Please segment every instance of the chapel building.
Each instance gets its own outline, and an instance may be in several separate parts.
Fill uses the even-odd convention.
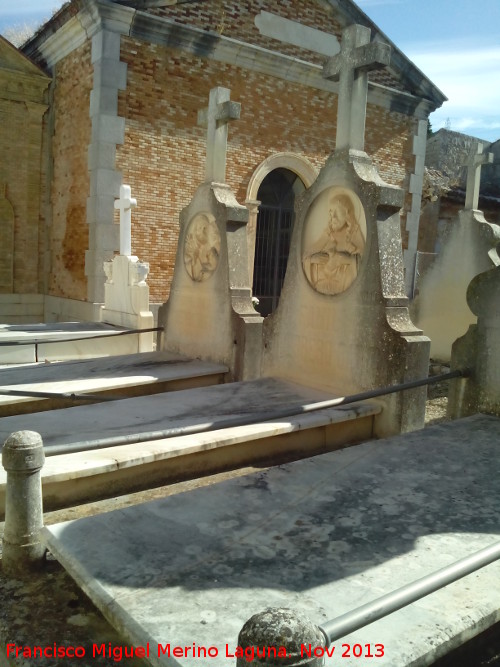
[[[119,229],[114,203],[122,183],[129,184],[138,203],[132,217],[132,253],[150,264],[149,283],[151,303],[161,304],[167,299],[175,261],[181,211],[205,177],[206,130],[198,124],[198,111],[206,107],[210,90],[218,85],[231,90],[231,100],[241,103],[241,117],[229,125],[226,178],[238,201],[248,208],[249,269],[254,290],[266,315],[276,307],[286,267],[295,198],[312,184],[335,145],[338,82],[323,77],[322,65],[339,51],[342,29],[355,22],[370,28],[372,40],[392,45],[390,67],[370,72],[366,126],[366,149],[386,182],[403,188],[406,194],[401,220],[407,286],[410,291],[417,246],[428,115],[447,99],[351,0],[70,0],[16,54],[43,85],[38,156],[34,163],[27,152],[18,155],[40,175],[35,188],[32,175],[23,192],[17,185],[15,158],[2,166],[0,177],[0,211],[10,213],[12,233],[5,234],[0,253],[13,261],[1,263],[0,304],[11,301],[10,321],[39,321],[42,308],[45,320],[95,319],[104,294],[104,263],[119,250]],[[8,67],[15,51],[9,43],[0,43],[0,73]],[[20,132],[12,136],[2,125],[2,142],[32,142]],[[23,209],[27,197],[38,213],[28,218]],[[8,103],[0,92],[1,109]]]

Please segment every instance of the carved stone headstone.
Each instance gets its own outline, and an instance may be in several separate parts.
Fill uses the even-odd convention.
[[[466,301],[466,290],[473,277],[500,263],[500,258],[495,248],[500,241],[500,226],[487,222],[482,212],[478,210],[479,186],[481,165],[492,162],[493,154],[483,154],[483,144],[478,144],[477,150],[472,153],[467,162],[467,183],[465,208],[459,212],[458,219],[454,222],[441,252],[422,279],[418,296],[415,302],[415,317],[418,323],[431,338],[431,356],[435,359],[446,362],[450,360],[451,348],[455,339],[466,332],[469,326],[474,323],[476,318],[469,308]]]
[[[239,103],[230,100],[230,90],[225,88],[217,87],[210,91],[208,108],[198,111],[198,125],[207,128],[207,139],[205,181],[225,183],[228,125],[228,121],[239,119],[241,107]]]
[[[385,67],[390,63],[390,46],[379,42],[370,42],[370,29],[360,25],[354,24],[344,29],[342,36],[340,53],[332,57],[326,62],[323,73],[325,78],[339,81],[338,113],[336,143],[336,150],[347,148],[363,151],[364,147],[366,112],[368,85],[368,72]]]
[[[472,280],[467,291],[467,302],[471,310],[477,318],[477,324],[471,325],[465,335],[456,340],[452,348],[451,365],[452,370],[462,370],[468,368],[471,372],[468,378],[452,380],[448,404],[448,415],[455,419],[478,413],[492,414],[500,417],[500,264],[494,268],[478,275]]]
[[[221,87],[211,90],[208,111],[200,112],[200,118],[207,126],[207,147],[206,182],[199,186],[191,202],[180,214],[180,232],[174,274],[169,298],[159,311],[159,325],[164,327],[162,348],[192,357],[224,363],[229,367],[232,377],[239,380],[259,377],[260,369],[262,319],[252,306],[248,269],[246,230],[248,210],[239,204],[228,185],[224,184],[225,174],[228,120],[239,118],[239,104],[229,101],[230,91]]]
[[[263,373],[280,377],[343,395],[427,377],[430,341],[411,323],[404,283],[399,211],[403,203],[403,191],[382,181],[367,154],[363,152],[367,80],[366,69],[389,62],[387,47],[381,44],[369,44],[369,31],[359,26],[351,26],[343,32],[341,53],[325,65],[325,77],[339,73],[344,80],[339,91],[339,113],[336,151],[328,160],[314,183],[296,203],[294,225],[286,276],[278,308],[264,323]],[[425,410],[425,390],[418,389],[389,396],[383,400],[384,410],[375,423],[376,434],[381,436],[422,427]]]
[[[123,184],[120,188],[120,198],[114,202],[115,209],[118,209],[120,213],[120,255],[127,256],[132,256],[131,245],[131,209],[137,206],[137,200],[131,197],[131,186]]]
[[[477,148],[477,152],[471,155],[466,165],[467,169],[467,178],[466,191],[465,210],[477,209],[478,207],[480,184],[481,166],[484,164],[491,164],[493,161],[493,153],[483,153],[484,147],[482,143],[478,143]]]
[[[137,206],[137,200],[131,197],[131,189],[129,185],[122,185],[120,189],[120,198],[115,201],[115,208],[120,209],[120,255],[114,257],[113,260],[104,262],[104,272],[106,276],[106,282],[104,287],[105,301],[102,311],[102,321],[119,326],[134,329],[148,329],[154,327],[154,318],[149,306],[149,288],[146,282],[150,264],[139,261],[138,257],[131,255],[131,208]],[[142,352],[151,351],[153,347],[153,332],[138,334],[137,351]]]

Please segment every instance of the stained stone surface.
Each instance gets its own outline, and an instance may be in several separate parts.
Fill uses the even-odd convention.
[[[247,416],[249,421],[256,420],[256,414],[268,411],[296,407],[299,414],[301,404],[330,399],[331,395],[294,384],[270,378],[242,383],[232,383],[158,394],[38,413],[5,417],[0,422],[0,439],[1,443],[11,433],[18,430],[34,430],[42,435],[46,451],[50,452],[52,446],[93,441],[116,436],[130,437],[146,432],[155,432],[166,429],[188,427],[192,425],[209,425],[221,419]],[[338,409],[355,411],[355,406],[346,405]]]
[[[498,517],[500,505],[498,441],[500,437],[500,418],[478,415],[466,419],[284,465],[206,488],[86,519],[64,523],[44,529],[44,539],[52,551],[106,615],[134,645],[150,645],[150,662],[155,665],[235,665],[234,654],[238,633],[248,618],[268,607],[289,607],[320,624],[500,540]],[[336,651],[326,664],[358,665],[365,661],[352,656],[354,643],[375,653],[375,644],[382,644],[384,656],[370,661],[383,666],[426,665],[499,619],[500,563],[495,563],[335,643]],[[218,659],[158,658],[157,645],[193,646],[218,648]],[[351,657],[342,657],[343,644],[349,644]]]
[[[208,375],[223,374],[228,370],[225,366],[190,359],[168,352],[147,353],[115,356],[105,358],[69,361],[61,363],[0,368],[0,388],[19,391],[25,390],[41,392],[94,393],[105,391],[120,390],[140,385],[149,385]],[[40,398],[12,396],[0,394],[0,411],[7,413],[7,406],[22,402],[36,403],[47,399]]]

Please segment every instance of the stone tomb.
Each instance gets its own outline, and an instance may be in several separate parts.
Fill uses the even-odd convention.
[[[103,322],[60,322],[56,323],[17,324],[0,324],[0,365],[23,364],[32,364],[38,362],[64,361],[70,359],[85,359],[97,357],[106,357],[112,354],[126,354],[138,351],[138,335],[115,335],[126,331],[126,329]]]
[[[44,528],[43,541],[122,635],[124,645],[150,646],[149,662],[156,666],[234,667],[238,631],[250,616],[269,607],[286,607],[309,617],[314,624],[322,624],[499,541],[500,535],[498,521],[500,458],[495,454],[500,433],[500,419],[481,415],[301,461],[138,506]],[[325,665],[357,666],[372,663],[383,667],[426,666],[496,622],[499,614],[500,562],[496,562],[334,643],[335,652]],[[217,648],[218,656],[193,658],[191,654],[173,657],[173,646]],[[383,656],[368,658],[366,644],[374,657],[376,644],[383,645]],[[342,643],[351,647],[346,658]]]
[[[8,416],[0,420],[0,441],[4,442],[11,433],[22,430],[31,430],[41,434],[47,459],[42,474],[45,509],[54,508],[98,497],[107,497],[182,479],[198,477],[222,470],[263,462],[271,463],[323,452],[343,444],[371,439],[373,429],[373,417],[380,412],[380,405],[368,401],[355,405],[331,406],[305,414],[302,406],[332,398],[322,392],[273,378],[262,378],[252,381],[206,386],[171,392],[31,414]],[[214,364],[195,361],[173,364],[172,372],[180,373],[211,368],[215,378]],[[0,467],[0,518],[5,509],[6,472]]]
[[[262,368],[263,375],[273,375],[324,389],[339,396],[427,377],[430,342],[410,320],[404,282],[399,210],[403,204],[403,190],[383,183],[364,148],[364,130],[368,70],[388,63],[387,45],[369,42],[369,29],[351,25],[343,34],[341,53],[326,63],[324,74],[329,78],[340,76],[338,125],[336,149],[313,184],[296,204],[295,220],[285,281],[277,311],[265,320]],[[376,421],[376,435],[386,435],[423,427],[426,389],[417,389],[383,398],[384,411]]]
[[[239,105],[229,100],[229,89],[216,88],[211,91],[208,110],[200,112],[200,124],[207,125],[207,147],[206,180],[197,190],[190,204],[180,213],[180,232],[173,280],[168,301],[159,311],[159,326],[164,326],[163,349],[228,365],[233,378],[244,380],[258,377],[260,373],[261,329],[262,319],[252,306],[248,271],[246,227],[249,211],[237,202],[229,186],[225,184],[225,164],[228,120],[239,118]]]

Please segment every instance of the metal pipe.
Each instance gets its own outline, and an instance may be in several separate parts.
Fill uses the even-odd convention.
[[[329,408],[337,407],[397,392],[422,386],[457,377],[465,377],[471,373],[466,369],[431,377],[347,396],[293,407],[280,410],[269,411],[243,416],[226,418],[217,421],[167,429],[163,430],[124,435],[52,446],[46,449],[46,456],[52,456],[143,442],[179,436],[190,435],[222,429],[248,425],[289,417]]]
[[[163,331],[164,327],[154,327],[156,328],[135,329],[105,334],[98,334],[90,336],[84,336],[72,338],[51,339],[35,339],[23,341],[0,341],[0,347],[7,346],[38,345],[57,343],[65,343],[84,340],[92,340],[102,338],[110,338],[120,336],[153,332],[158,331]]]
[[[358,608],[326,623],[320,627],[327,641],[327,645],[406,606],[495,561],[500,558],[500,541],[494,544],[434,572]]]
[[[0,395],[37,398],[56,399],[61,399],[77,401],[112,401],[124,398],[123,396],[110,397],[101,395],[87,394],[78,394],[65,392],[61,393],[25,390],[15,390],[0,387]]]

